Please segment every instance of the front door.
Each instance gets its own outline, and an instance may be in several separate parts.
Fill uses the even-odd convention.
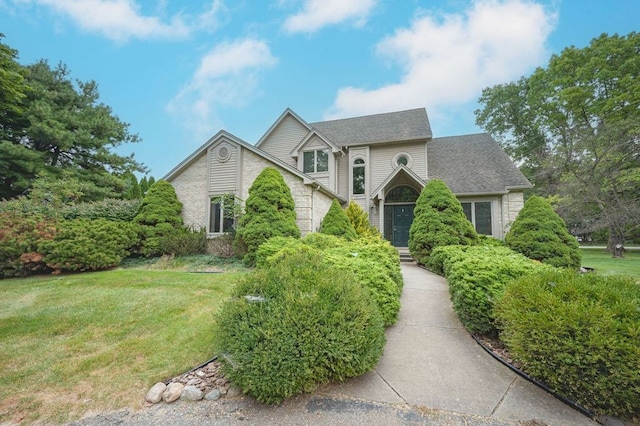
[[[392,244],[396,247],[408,247],[409,232],[413,219],[413,215],[414,205],[393,205],[392,210],[393,235]]]

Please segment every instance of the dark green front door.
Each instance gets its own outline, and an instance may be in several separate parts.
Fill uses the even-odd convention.
[[[413,219],[413,215],[414,205],[394,205],[392,208],[393,237],[392,242],[393,246],[398,247],[408,247],[409,232]]]

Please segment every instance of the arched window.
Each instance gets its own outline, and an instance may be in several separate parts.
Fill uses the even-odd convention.
[[[364,159],[360,158],[356,158],[353,162],[352,169],[352,176],[353,194],[365,194],[365,163]]]
[[[419,195],[418,191],[412,187],[404,185],[398,186],[389,191],[385,198],[385,203],[412,203],[416,201]]]

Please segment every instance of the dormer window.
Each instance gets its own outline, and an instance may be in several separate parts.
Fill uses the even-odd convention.
[[[352,178],[353,194],[365,194],[365,163],[364,159],[360,158],[356,158],[353,162],[352,171],[353,180]]]
[[[303,154],[303,172],[308,173],[312,173],[327,172],[329,163],[328,159],[329,155],[329,149],[321,149],[323,150],[305,151]]]

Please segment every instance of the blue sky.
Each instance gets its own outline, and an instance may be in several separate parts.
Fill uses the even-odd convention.
[[[66,63],[73,78],[98,82],[101,99],[143,140],[118,149],[121,154],[135,153],[135,157],[149,167],[152,175],[158,179],[222,128],[250,143],[255,143],[288,106],[309,122],[426,106],[435,137],[479,132],[473,114],[483,87],[514,80],[547,63],[550,56],[571,45],[583,47],[601,33],[624,34],[638,30],[639,0],[186,0],[0,0],[0,32],[5,33],[4,43],[19,51],[19,61],[26,66],[44,57],[51,64]]]

